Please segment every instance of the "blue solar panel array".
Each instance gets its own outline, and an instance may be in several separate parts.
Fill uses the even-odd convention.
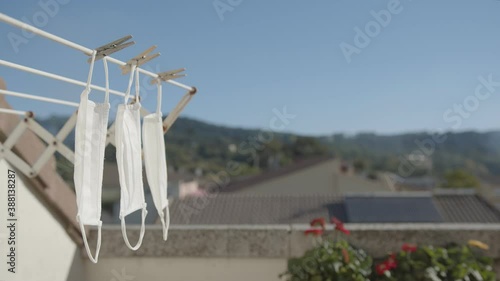
[[[435,223],[444,221],[433,201],[432,196],[398,197],[388,197],[352,196],[347,196],[344,201],[348,223]]]

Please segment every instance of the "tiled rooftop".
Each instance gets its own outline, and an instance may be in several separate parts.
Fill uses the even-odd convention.
[[[307,223],[314,218],[321,217],[330,218],[335,216],[346,222],[353,223],[500,223],[500,211],[474,192],[468,191],[451,191],[441,192],[436,193],[422,192],[351,194],[342,198],[332,195],[245,195],[219,194],[209,197],[191,198],[173,201],[170,208],[172,224],[189,225],[240,224],[280,224]]]
[[[204,198],[192,198],[181,200],[175,200],[170,208],[171,220],[172,224],[285,224],[309,222],[312,218],[336,216],[345,219],[344,208],[340,199],[335,196],[280,196],[242,195],[219,194],[217,196]]]

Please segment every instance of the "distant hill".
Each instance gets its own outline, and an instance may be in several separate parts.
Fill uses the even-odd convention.
[[[235,128],[214,125],[188,118],[179,118],[166,137],[167,156],[169,167],[191,171],[216,172],[224,170],[229,161],[235,161],[241,164],[242,174],[254,174],[264,170],[286,165],[300,159],[321,155],[331,154],[356,163],[362,163],[361,168],[370,171],[382,170],[396,172],[407,155],[420,149],[416,141],[432,140],[432,135],[426,132],[394,135],[380,135],[369,133],[363,133],[352,136],[341,134],[319,137],[310,137],[291,134],[269,134],[258,130]],[[490,176],[500,174],[500,132],[493,131],[484,133],[474,132],[447,133],[445,142],[439,143],[434,142],[434,152],[428,156],[432,164],[432,175],[440,176],[448,170],[460,168],[481,176]],[[55,134],[68,118],[64,116],[55,116],[39,121],[46,128]],[[114,147],[108,147],[106,151],[106,161],[115,161]],[[430,172],[424,169],[416,169],[412,176]],[[70,135],[66,142],[71,148],[74,143],[74,136]]]
[[[500,132],[493,131],[484,133],[474,132],[447,133],[442,136],[442,144],[432,140],[432,134],[424,132],[386,136],[366,133],[348,137],[341,134],[320,138],[332,151],[346,159],[360,159],[367,161],[366,165],[376,170],[397,171],[402,162],[405,155],[420,151],[427,153],[432,162],[432,172],[436,175],[441,175],[448,170],[457,169],[464,169],[480,176],[495,174],[500,174]],[[428,154],[433,148],[434,152]]]

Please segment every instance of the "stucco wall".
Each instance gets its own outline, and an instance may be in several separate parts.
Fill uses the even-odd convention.
[[[103,231],[101,254],[97,266],[85,260],[85,268],[86,280],[121,280],[117,278],[122,275],[122,280],[195,280],[218,281],[249,280],[279,280],[277,276],[286,269],[287,258],[299,256],[313,245],[312,238],[303,236],[303,232],[309,226],[303,225],[264,226],[172,226],[167,243],[162,241],[161,229],[156,226],[148,227],[142,247],[136,252],[128,250],[125,245],[119,227],[106,227]],[[496,260],[496,271],[500,270],[500,225],[421,224],[350,224],[351,235],[347,238],[355,245],[362,248],[375,257],[383,257],[390,251],[398,251],[404,242],[422,245],[442,245],[452,242],[465,243],[470,239],[477,239],[489,244],[491,249],[485,253]],[[129,228],[129,236],[132,241],[136,241],[140,230],[136,225]],[[91,231],[91,244],[95,243],[96,231]]]
[[[86,263],[86,280],[99,281],[109,281],[113,280],[120,281],[146,280],[193,281],[272,281],[279,280],[278,276],[286,266],[286,259],[258,258],[241,258],[237,259],[219,258],[139,258],[135,259],[119,258],[108,258],[99,261],[97,265]]]
[[[17,173],[16,179],[17,201],[17,261],[16,274],[8,273],[6,261],[7,243],[7,180],[7,170],[13,168],[4,160],[0,158],[0,276],[0,280],[11,281],[17,280],[22,281],[58,281],[69,280],[80,281],[83,274],[83,265],[80,255],[80,251],[65,230],[31,190],[25,184],[21,174]]]

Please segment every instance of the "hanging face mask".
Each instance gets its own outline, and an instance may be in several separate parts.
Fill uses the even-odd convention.
[[[130,249],[135,251],[141,246],[144,235],[145,227],[145,218],[147,213],[143,187],[142,170],[141,134],[140,123],[140,113],[141,105],[139,101],[139,74],[133,65],[124,104],[119,105],[117,113],[116,122],[115,140],[116,144],[116,153],[121,191],[120,210],[120,215],[122,234],[126,244]],[[131,246],[127,237],[125,217],[130,214],[142,208],[142,222],[139,240],[136,246]],[[136,98],[134,104],[127,104],[130,96],[130,92],[134,76],[135,73]]]
[[[167,240],[169,224],[170,223],[169,214],[167,194],[167,166],[165,154],[165,147],[161,108],[162,88],[161,81],[158,81],[157,108],[155,113],[146,116],[143,123],[144,157],[147,179],[152,195],[154,203],[160,217],[163,228],[163,240]]]
[[[102,225],[101,216],[101,198],[103,174],[103,166],[105,145],[107,133],[108,118],[110,105],[109,102],[109,87],[107,65],[107,61],[103,60],[106,74],[106,91],[104,104],[96,104],[88,99],[96,53],[95,50],[92,56],[91,65],[86,88],[82,93],[78,113],[75,131],[75,152],[74,181],[78,208],[77,221],[79,222],[85,247],[90,260],[97,264],[101,243],[101,229]],[[91,254],[86,236],[84,225],[98,227],[98,237],[95,258]]]

